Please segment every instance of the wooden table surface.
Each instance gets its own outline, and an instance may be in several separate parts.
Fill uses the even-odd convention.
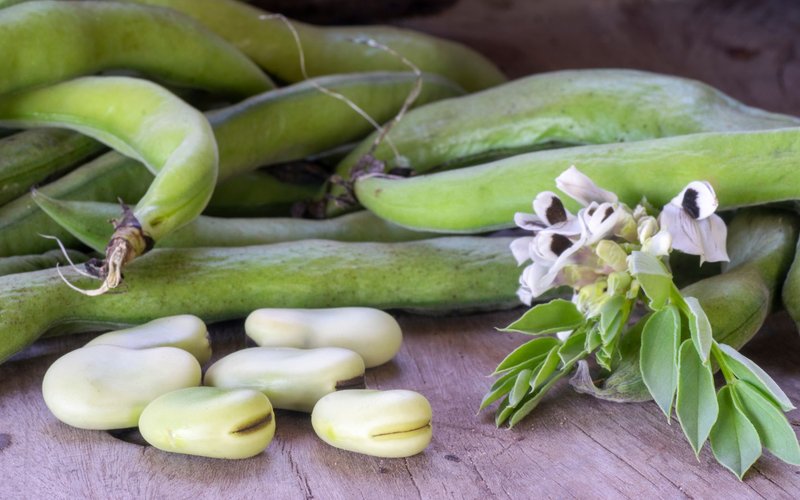
[[[511,430],[494,428],[491,411],[476,416],[476,408],[490,380],[486,376],[504,355],[523,340],[521,335],[497,333],[492,327],[509,323],[522,311],[437,318],[397,314],[406,338],[400,354],[389,364],[368,371],[367,386],[382,389],[401,388],[417,390],[429,399],[434,410],[432,443],[422,454],[406,459],[380,459],[334,449],[315,437],[307,414],[277,411],[277,434],[266,452],[251,459],[232,461],[177,455],[118,439],[104,432],[75,429],[57,421],[45,407],[40,390],[43,373],[59,355],[86,342],[91,336],[83,335],[43,341],[0,369],[0,498],[262,498],[585,498],[596,497],[653,498],[797,498],[800,491],[800,470],[767,456],[759,460],[742,483],[716,463],[707,445],[697,461],[676,422],[669,426],[655,403],[617,404],[575,393],[567,383],[560,384],[529,418]],[[779,314],[744,351],[776,378],[795,404],[800,406],[800,338],[789,319]],[[214,359],[245,345],[241,321],[212,327]],[[800,411],[794,410],[788,415],[794,426],[800,425]]]

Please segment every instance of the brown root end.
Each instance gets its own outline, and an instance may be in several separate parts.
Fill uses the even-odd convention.
[[[99,267],[95,265],[88,268],[105,282],[96,290],[82,290],[70,284],[71,288],[86,295],[93,296],[101,295],[119,286],[123,280],[122,270],[125,265],[137,257],[147,252],[152,246],[153,240],[145,234],[139,222],[127,206],[123,205],[123,215],[121,219],[114,222],[115,230],[107,247],[105,259]]]

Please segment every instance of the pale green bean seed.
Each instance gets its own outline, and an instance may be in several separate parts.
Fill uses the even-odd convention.
[[[156,347],[174,347],[182,349],[190,353],[202,364],[208,361],[212,353],[208,332],[205,323],[198,317],[191,315],[177,315],[154,320],[144,324],[126,329],[109,332],[99,336],[85,345],[114,345],[131,349],[144,349]]]
[[[160,395],[179,389],[199,385],[201,380],[201,369],[196,359],[184,350],[171,347],[161,347],[139,350],[107,345],[96,345],[75,350],[59,358],[46,372],[42,386],[44,401],[52,413],[61,421],[75,427],[102,430],[133,427],[137,425],[139,417],[145,406]]]
[[[240,459],[255,456],[267,448],[273,438],[275,430],[275,417],[268,397],[258,391],[247,389],[228,390],[210,387],[193,387],[167,393],[152,401],[143,411],[139,420],[139,431],[149,444],[164,451],[216,458]]]
[[[210,367],[205,376],[205,385],[227,388],[249,388],[259,390],[267,396],[275,408],[310,412],[318,400],[325,395],[340,389],[364,386],[364,363],[360,356],[354,352],[346,349],[331,347],[305,350],[290,348],[267,348],[257,347],[237,351],[219,360]]]
[[[391,360],[399,350],[402,342],[402,332],[396,320],[390,315],[378,309],[362,307],[347,307],[345,308],[311,309],[294,309],[266,308],[257,310],[250,314],[245,322],[245,333],[261,347],[291,347],[300,348],[339,347],[349,349],[359,354],[364,361],[366,368],[378,366]]]
[[[395,458],[412,456],[423,451],[428,445],[432,437],[432,411],[429,403],[424,396],[416,392],[405,390],[378,391],[374,390],[348,390],[330,394],[321,399],[314,408],[311,417],[313,428],[320,439],[337,448],[380,457]]]

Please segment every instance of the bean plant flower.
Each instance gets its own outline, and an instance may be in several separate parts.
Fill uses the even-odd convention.
[[[719,203],[709,182],[693,181],[664,207],[658,219],[648,214],[642,203],[633,209],[619,202],[615,194],[598,187],[575,167],[571,166],[556,179],[556,186],[583,206],[575,216],[569,212],[556,194],[548,191],[540,193],[533,201],[534,214],[520,213],[515,214],[515,224],[520,228],[532,231],[533,235],[513,240],[510,248],[519,265],[531,260],[521,275],[518,295],[525,304],[530,305],[533,299],[554,287],[566,285],[576,290],[595,281],[612,270],[619,271],[621,262],[606,259],[611,248],[638,249],[658,257],[667,255],[673,249],[700,256],[702,262],[728,261],[725,247],[726,227],[721,218],[714,213]],[[623,255],[618,250],[614,256]],[[618,245],[608,246],[609,241]]]
[[[573,214],[557,194],[546,190],[533,198],[533,213],[517,213],[513,221],[531,234],[514,240],[509,249],[522,269],[518,297],[528,306],[554,288],[571,290],[571,300],[559,298],[532,306],[523,316],[501,331],[518,332],[535,337],[509,354],[494,371],[499,376],[481,403],[481,410],[499,400],[495,421],[513,426],[533,410],[558,380],[575,371],[575,386],[597,395],[586,360],[591,355],[604,376],[612,376],[622,365],[633,371],[634,383],[646,387],[644,397],[652,397],[669,419],[674,408],[686,437],[697,454],[709,438],[717,460],[741,477],[761,453],[761,444],[787,462],[800,464],[800,446],[783,413],[793,408],[785,394],[763,370],[729,346],[715,341],[711,324],[697,298],[685,295],[674,284],[668,262],[672,250],[699,256],[700,263],[728,261],[726,223],[715,213],[719,204],[712,184],[700,180],[691,182],[656,214],[645,200],[631,209],[612,192],[599,187],[572,165],[556,179],[556,187],[581,207]],[[728,425],[735,419],[747,419],[757,426],[764,418],[735,405],[747,399],[771,414],[770,431],[789,444],[773,450],[771,437],[740,444],[740,428]],[[720,367],[726,383],[716,396],[712,365]],[[745,445],[751,446],[746,459],[729,451]]]

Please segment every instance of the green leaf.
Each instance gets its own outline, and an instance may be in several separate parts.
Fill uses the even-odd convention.
[[[543,398],[539,394],[528,399],[514,412],[509,421],[509,428],[514,426],[536,408]]]
[[[530,386],[532,390],[535,390],[541,386],[555,371],[559,364],[560,359],[558,355],[558,348],[553,348],[548,354],[546,358],[535,373],[530,382]]]
[[[569,336],[561,346],[558,351],[559,356],[565,365],[584,354],[585,350],[586,332],[576,332]]]
[[[680,339],[680,320],[679,313],[675,307],[670,305],[653,314],[644,326],[641,338],[640,365],[643,380],[654,399],[669,420],[671,416],[672,404],[677,385],[678,373],[677,356]]]
[[[515,408],[518,404],[530,390],[530,381],[533,375],[533,370],[529,369],[525,369],[519,372],[515,380],[515,383],[509,395],[509,405]]]
[[[551,337],[540,337],[527,342],[523,344],[508,355],[497,367],[494,374],[503,372],[523,363],[545,356],[553,347],[558,345],[559,341],[555,338]]]
[[[530,309],[520,318],[505,328],[499,330],[506,332],[516,332],[534,335],[540,335],[564,331],[573,330],[583,324],[585,320],[583,315],[572,302],[562,299],[556,299],[546,303],[537,305]]]
[[[513,388],[516,378],[516,372],[510,372],[499,378],[492,386],[482,400],[479,407],[479,411],[484,409],[488,406],[508,393]]]
[[[508,398],[507,398],[502,401],[497,410],[495,417],[495,423],[496,427],[501,426],[509,417],[515,411],[514,407],[509,405]]]
[[[710,440],[713,453],[717,460],[741,479],[744,474],[761,454],[761,442],[757,431],[751,422],[736,404],[729,386],[725,386],[718,393],[719,414],[718,419],[710,432]]]
[[[693,297],[684,297],[684,302],[687,307],[686,313],[687,313],[691,338],[701,358],[704,363],[708,361],[713,340],[711,325],[702,307],[697,299]]]
[[[696,351],[691,340],[686,339],[680,347],[676,408],[678,419],[683,430],[696,455],[699,455],[700,451],[717,419],[719,412],[717,397],[715,391],[713,375],[710,363],[703,363]]]
[[[787,396],[774,380],[756,364],[727,344],[717,344],[725,357],[726,364],[738,379],[748,382],[766,394],[778,406],[784,411],[789,411],[795,408]]]
[[[788,463],[795,465],[800,465],[800,446],[794,431],[782,411],[773,402],[766,398],[760,390],[749,383],[744,381],[739,381],[730,385],[742,409],[756,429],[763,445],[775,456]]]
[[[627,320],[627,315],[625,310],[628,303],[622,296],[613,296],[604,303],[600,310],[600,333],[604,344],[608,344],[615,338],[622,328],[624,320]]]
[[[587,333],[585,348],[586,352],[592,352],[599,347],[602,343],[602,337],[599,324],[595,324]]]
[[[671,275],[661,260],[656,257],[641,251],[633,251],[629,258],[629,268],[630,272],[638,281],[645,294],[649,300],[649,307],[654,310],[659,310],[665,306],[674,286]]]

